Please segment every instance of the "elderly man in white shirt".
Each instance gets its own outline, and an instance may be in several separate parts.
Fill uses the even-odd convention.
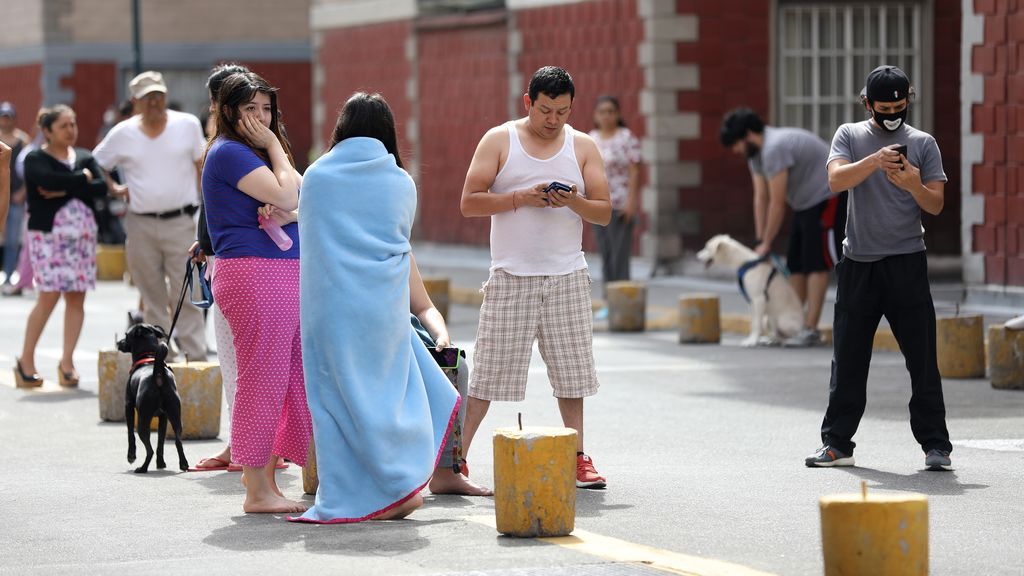
[[[105,170],[119,168],[125,182],[121,185],[111,184],[114,194],[126,198],[129,208],[125,220],[127,265],[134,282],[141,292],[146,322],[170,329],[172,309],[168,307],[180,292],[187,253],[196,234],[194,217],[199,205],[199,177],[205,144],[202,129],[196,116],[166,109],[166,86],[159,72],[146,71],[132,79],[128,86],[138,114],[114,126],[94,150],[94,157]],[[180,347],[190,361],[204,360],[207,353],[203,318],[200,309],[185,304],[181,310],[175,334]]]

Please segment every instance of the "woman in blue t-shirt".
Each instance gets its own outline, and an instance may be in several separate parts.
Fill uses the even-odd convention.
[[[304,385],[299,326],[299,241],[296,210],[302,177],[296,170],[287,142],[281,135],[276,89],[252,72],[229,76],[220,89],[216,134],[207,147],[202,183],[209,232],[217,259],[212,292],[231,328],[235,344],[238,374],[231,423],[232,461],[242,465],[247,493],[243,508],[248,513],[284,513],[305,511],[305,504],[284,498],[277,486],[275,476],[276,455],[304,465],[312,432]],[[281,249],[263,229],[278,225],[292,242]],[[260,223],[261,216],[273,222]]]

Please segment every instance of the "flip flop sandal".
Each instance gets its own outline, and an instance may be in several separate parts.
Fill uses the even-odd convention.
[[[197,465],[188,469],[189,472],[201,472],[230,470],[231,466],[230,462],[224,460],[218,457],[208,457],[200,460]],[[204,463],[208,463],[211,462],[219,464],[215,466],[204,466]]]

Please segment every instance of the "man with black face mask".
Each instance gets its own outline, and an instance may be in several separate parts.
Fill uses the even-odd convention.
[[[835,195],[830,190],[822,165],[828,155],[828,145],[814,133],[798,128],[766,126],[760,117],[749,108],[739,108],[727,113],[719,130],[722,145],[748,160],[753,185],[755,231],[759,242],[754,251],[762,258],[768,254],[783,224],[786,203],[794,210],[787,256],[790,283],[806,307],[803,330],[783,342],[786,346],[805,347],[820,344],[822,339],[817,329],[829,281],[829,274],[838,259],[844,232],[846,209],[846,193]]]
[[[851,440],[865,411],[867,378],[875,332],[882,316],[886,317],[903,354],[910,374],[912,393],[909,405],[911,430],[925,453],[925,465],[928,470],[951,470],[951,446],[945,420],[945,408],[936,355],[935,313],[928,280],[921,211],[936,215],[943,209],[944,175],[940,152],[933,137],[906,124],[911,88],[909,78],[896,66],[881,66],[869,73],[862,99],[871,119],[839,126],[826,164],[831,190],[850,190],[847,233],[843,246],[844,255],[837,268],[838,283],[834,319],[834,347],[828,407],[821,428],[822,448],[804,460],[809,467],[852,466],[855,443]],[[904,155],[895,149],[906,146]]]

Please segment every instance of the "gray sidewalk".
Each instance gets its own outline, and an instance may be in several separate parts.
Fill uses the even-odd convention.
[[[931,574],[937,576],[975,574],[1016,576],[1024,573],[1019,521],[1024,514],[1024,392],[993,390],[986,380],[945,380],[944,386],[955,473],[923,473],[923,457],[907,423],[908,378],[900,355],[880,352],[873,357],[867,411],[857,436],[857,467],[839,470],[807,469],[802,458],[819,446],[818,432],[827,396],[830,349],[739,348],[740,335],[727,335],[721,345],[678,345],[674,333],[595,334],[594,346],[601,391],[586,403],[586,447],[610,485],[605,491],[578,491],[575,546],[500,537],[485,521],[494,515],[493,499],[434,496],[407,521],[339,526],[295,526],[279,518],[241,514],[243,491],[238,474],[155,472],[142,476],[129,472],[124,424],[98,422],[96,351],[110,347],[137,295],[124,283],[103,282],[86,300],[86,326],[75,359],[83,378],[81,390],[14,390],[11,370],[32,298],[0,298],[0,433],[8,466],[0,477],[0,511],[7,520],[0,529],[0,574],[233,574],[237,573],[492,576],[658,574],[639,559],[675,558],[675,573],[740,575],[739,565],[778,575],[812,576],[822,572],[818,500],[823,495],[858,491],[862,479],[877,493],[919,492],[929,497]],[[533,356],[526,402],[494,404],[469,457],[474,479],[493,485],[490,430],[514,424],[520,412],[526,425],[557,425],[560,421],[540,358]],[[447,276],[458,286],[477,287],[486,277],[486,251],[417,244],[415,253],[425,273]],[[679,292],[720,286],[724,306],[732,306],[731,279],[686,277],[655,279],[652,294],[670,306]],[[38,362],[45,378],[54,380],[61,335],[59,306],[40,342]],[[449,322],[455,342],[472,353],[478,310],[472,306],[453,305]],[[192,463],[221,449],[223,440],[185,442],[185,451]],[[301,492],[300,471],[294,466],[280,474],[284,494],[296,498]],[[693,557],[716,562],[717,571],[694,569]],[[228,420],[221,419],[221,438],[227,438]]]

